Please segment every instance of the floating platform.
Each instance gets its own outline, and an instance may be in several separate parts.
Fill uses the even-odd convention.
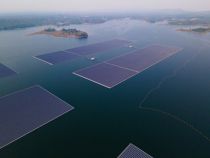
[[[13,75],[18,74],[16,72],[4,65],[0,63],[0,78],[8,77]]]
[[[130,42],[125,40],[114,39],[114,40],[107,41],[99,43],[92,44],[84,46],[74,48],[62,51],[54,52],[51,53],[34,56],[34,58],[35,58],[50,65],[53,65],[61,63],[66,61],[70,61],[77,58],[78,57],[90,55],[90,54],[94,54],[117,48],[119,48],[125,46],[129,46]]]
[[[18,91],[0,98],[0,148],[2,148],[13,142],[37,129],[59,117],[68,112],[74,109],[71,105],[63,101],[51,93],[43,88],[39,86],[34,86],[32,87]]]
[[[61,63],[66,61],[70,61],[75,59],[79,56],[72,53],[68,53],[63,51],[58,51],[60,52],[55,52],[46,54],[40,55],[33,57],[44,62],[50,65],[53,65]]]
[[[131,53],[117,57],[102,63],[89,67],[74,72],[72,73],[76,75],[86,79],[103,86],[107,88],[112,88],[116,86],[134,76],[140,73],[153,66],[177,53],[183,49],[180,48],[171,46],[153,45],[152,45],[145,48],[137,50]]]
[[[79,47],[66,50],[64,51],[67,52],[71,52],[82,56],[86,56],[89,55],[103,52],[113,49],[121,47],[126,46],[128,47],[130,43],[130,42],[126,40],[114,39],[112,40],[99,43],[92,44],[84,46]]]
[[[72,73],[83,78],[91,81],[107,88],[111,88],[119,84],[137,74],[137,72],[128,70],[123,68],[117,67],[119,66],[114,66],[110,64],[106,63],[102,63],[77,71],[76,71]]]
[[[152,45],[145,48],[137,50],[132,53],[118,57],[115,58],[108,61],[106,62],[117,66],[118,66],[133,70],[138,72],[139,73],[162,61],[171,56],[177,53],[181,50],[181,48],[169,46],[156,45]]]
[[[154,158],[142,150],[138,148],[138,147],[132,144],[129,144],[124,150],[118,157],[119,158]]]

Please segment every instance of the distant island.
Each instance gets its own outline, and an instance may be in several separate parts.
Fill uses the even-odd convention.
[[[66,13],[52,14],[35,14],[31,13],[25,14],[6,14],[0,15],[0,31],[13,30],[20,29],[24,29],[32,27],[43,26],[64,27],[68,27],[75,24],[77,25],[84,24],[99,24],[104,23],[111,20],[119,20],[124,18],[128,18],[134,20],[145,21],[149,23],[160,24],[165,24],[179,26],[210,26],[210,11],[196,12],[191,12],[179,10],[164,10],[162,11],[155,11],[150,13],[144,12],[137,14],[138,13],[120,14],[93,14],[72,14]]]
[[[80,24],[98,24],[103,23],[113,18],[110,16],[104,17],[106,16],[90,16],[82,15],[58,14],[33,14],[27,13],[29,14],[17,14],[19,15],[14,14],[10,14],[0,15],[0,31],[10,30],[23,29],[32,27],[43,26],[50,26],[48,25],[55,26],[69,26],[75,24],[79,25]]]
[[[210,31],[210,27],[198,27],[200,28],[195,28],[189,29],[191,28],[187,29],[178,29],[177,31],[187,32],[191,32],[202,33],[209,33]]]
[[[67,29],[63,28],[62,30],[58,30],[54,28],[48,28],[43,30],[30,34],[31,35],[41,35],[41,34],[54,36],[55,37],[71,38],[77,38],[81,39],[88,38],[88,33],[75,29]]]

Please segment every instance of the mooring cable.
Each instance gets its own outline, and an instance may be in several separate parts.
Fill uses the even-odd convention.
[[[147,99],[151,96],[152,93],[156,91],[168,80],[174,77],[178,74],[178,72],[184,68],[199,55],[202,53],[203,47],[201,47],[200,49],[199,47],[198,53],[196,53],[180,67],[176,69],[170,74],[166,76],[153,88],[148,92],[140,102],[139,104],[139,108],[142,110],[145,110],[159,113],[166,116],[171,118],[179,122],[180,122],[188,127],[198,134],[202,137],[209,142],[210,142],[210,137],[206,136],[203,132],[195,127],[190,123],[184,120],[177,116],[165,111],[154,108],[148,107],[143,107],[143,105]]]

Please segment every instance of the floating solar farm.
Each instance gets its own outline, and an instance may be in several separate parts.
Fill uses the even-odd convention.
[[[145,152],[134,145],[133,144],[129,144],[124,150],[118,157],[119,158],[153,158],[153,157],[146,153]]]
[[[74,72],[72,73],[76,75],[86,79],[103,86],[107,88],[112,88],[117,85],[138,74],[169,57],[181,51],[181,48],[169,46],[156,45],[152,45],[145,48],[137,50],[134,52],[118,57],[112,59],[101,64],[100,64],[86,68]]]
[[[40,86],[35,86],[19,91],[0,98],[0,149],[7,145],[22,137],[31,132],[48,123],[53,120],[74,109],[73,107],[60,99]]]
[[[169,57],[175,54],[180,51],[180,48],[175,47],[171,47],[158,45],[152,45],[142,49],[140,49],[134,52],[135,53],[130,53],[130,54],[115,58],[106,62],[108,63],[125,68],[136,71],[139,73],[152,66]]]
[[[74,59],[78,57],[77,55],[70,53],[69,53],[62,51],[58,51],[60,52],[55,52],[47,54],[39,55],[34,58],[36,58],[50,65],[54,65],[65,61],[69,61]]]
[[[0,78],[8,77],[16,74],[17,73],[6,66],[0,63]]]
[[[107,41],[99,43],[92,44],[85,46],[83,46],[66,50],[62,51],[45,54],[40,55],[33,57],[40,60],[48,64],[53,65],[67,61],[70,61],[78,57],[85,56],[92,54],[100,53],[109,50],[122,47],[125,46],[129,46],[130,42],[125,40],[114,39],[114,40]]]
[[[57,118],[74,109],[75,108],[63,101],[51,93],[40,86],[33,86],[2,97],[0,97],[0,149],[11,143]],[[73,74],[80,77],[110,89],[116,86],[156,64],[172,56],[181,51],[181,48],[171,46],[155,45],[151,45],[141,49],[135,49],[135,51],[95,64],[89,67],[87,67],[74,71]],[[131,48],[131,44],[129,41],[116,39],[112,40],[93,44],[61,51],[45,54],[35,56],[33,57],[50,65],[55,65],[66,61],[70,61],[82,57],[86,57],[91,54],[96,54],[123,47]],[[152,158],[152,157],[134,145],[130,143],[127,148],[122,152],[118,158]],[[16,74],[14,71],[2,64],[0,64],[0,78],[7,77]]]
[[[115,39],[113,40],[107,41],[99,43],[89,45],[76,48],[71,48],[73,49],[66,50],[66,52],[72,52],[77,54],[80,55],[84,56],[87,55],[99,53],[109,50],[125,46],[129,46],[129,43],[131,42],[124,40]]]
[[[87,68],[85,69],[79,70],[75,72],[74,73],[74,74],[91,81],[103,86],[107,88],[111,88],[128,79],[133,76],[137,74],[137,72],[128,70],[126,69],[111,65],[107,63],[101,63]]]

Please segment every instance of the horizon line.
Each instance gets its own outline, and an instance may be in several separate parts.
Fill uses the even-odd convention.
[[[149,13],[166,12],[177,12],[178,14],[179,10],[182,14],[183,12],[188,13],[195,13],[206,12],[210,12],[210,10],[205,9],[203,10],[195,10],[177,9],[143,9],[145,10],[124,10],[120,11],[115,10],[99,11],[3,11],[1,12],[0,10],[0,15],[3,14],[81,14],[85,13],[98,14],[106,14],[115,13],[124,14],[130,13],[128,14],[135,13]],[[126,13],[124,12],[126,11]]]

